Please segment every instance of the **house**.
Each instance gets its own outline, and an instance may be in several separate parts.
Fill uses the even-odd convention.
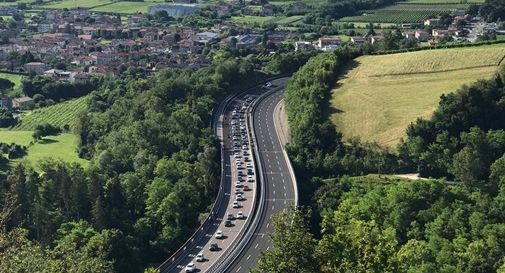
[[[374,44],[379,41],[383,39],[383,36],[381,35],[373,35],[372,37],[371,35],[370,41],[373,45]]]
[[[195,44],[199,44],[204,45],[209,44],[213,44],[217,43],[219,39],[219,35],[218,33],[208,32],[202,32],[194,35],[194,36],[192,39]]]
[[[253,34],[245,34],[247,35],[242,35],[234,36],[237,40],[237,42],[236,47],[240,49],[256,47],[261,40],[262,36],[261,35]]]
[[[367,40],[363,37],[359,36],[352,36],[350,39],[351,43],[357,46],[363,45],[366,41]]]
[[[34,101],[32,98],[25,96],[21,97],[12,99],[12,107],[15,108],[22,110],[26,110],[31,108],[33,106],[34,102]]]
[[[317,48],[323,51],[329,51],[334,49],[340,46],[342,41],[341,41],[340,37],[336,36],[326,36],[318,39],[316,46]]]
[[[454,33],[454,31],[450,30],[437,29],[433,29],[432,32],[432,36],[435,37],[439,37],[449,35],[453,35]]]
[[[61,70],[57,69],[51,69],[46,71],[45,71],[43,75],[47,77],[50,77],[57,80],[61,80],[70,81],[70,77],[72,72],[68,71]]]
[[[314,49],[314,47],[310,42],[304,41],[298,41],[294,43],[295,51],[305,51]]]
[[[12,102],[9,96],[2,94],[0,94],[0,108],[5,108],[10,110],[12,107]]]
[[[415,32],[403,32],[402,35],[405,39],[415,39]]]
[[[440,24],[441,20],[442,19],[436,18],[430,18],[432,19],[427,19],[424,21],[424,25],[427,26],[435,26]]]
[[[423,42],[425,42],[431,39],[432,35],[429,33],[424,31],[418,30],[416,31],[415,32],[415,37],[418,41]]]
[[[38,75],[45,73],[43,72],[46,71],[48,67],[45,63],[39,62],[29,62],[31,63],[26,63],[24,66],[24,70],[29,73],[39,74]]]

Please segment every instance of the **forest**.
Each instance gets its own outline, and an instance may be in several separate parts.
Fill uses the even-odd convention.
[[[504,121],[505,66],[500,67],[495,77],[489,80],[482,80],[441,97],[439,105],[429,120],[420,119],[408,126],[406,138],[392,151],[354,139],[345,142],[334,126],[328,122],[328,97],[339,71],[357,54],[344,49],[333,53],[325,53],[313,58],[293,76],[286,89],[285,100],[292,141],[287,148],[294,165],[300,191],[304,193],[301,199],[301,206],[275,216],[272,220],[276,232],[271,237],[274,248],[263,253],[255,272],[442,272],[498,272],[505,273],[505,207],[505,125]],[[417,172],[433,180],[404,180],[385,173]],[[284,257],[304,257],[288,259]]]
[[[213,110],[226,95],[252,84],[257,80],[251,63],[242,60],[228,59],[196,71],[169,69],[148,77],[134,69],[129,69],[118,77],[104,79],[102,86],[90,93],[86,111],[79,118],[75,130],[79,137],[79,156],[90,159],[90,166],[85,169],[79,165],[49,160],[41,163],[38,171],[22,162],[1,176],[0,198],[2,211],[0,219],[2,248],[11,254],[2,256],[2,264],[20,263],[13,272],[24,272],[24,265],[41,263],[38,269],[50,272],[142,272],[146,267],[158,265],[179,247],[200,223],[200,219],[207,213],[215,195],[220,171],[217,144],[210,126]],[[82,262],[74,262],[77,256]]]

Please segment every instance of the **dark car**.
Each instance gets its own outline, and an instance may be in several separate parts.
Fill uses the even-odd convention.
[[[219,250],[218,245],[217,243],[211,243],[209,247],[209,250],[212,251],[217,251]]]
[[[226,220],[225,223],[225,227],[229,227],[233,226],[232,221],[230,220]]]

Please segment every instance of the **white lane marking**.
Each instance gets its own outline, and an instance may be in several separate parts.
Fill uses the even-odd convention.
[[[275,195],[275,190],[273,190],[273,195]]]
[[[270,224],[271,223],[267,223],[266,227],[268,228]]]
[[[255,246],[255,249],[257,249],[259,245],[259,244],[258,242]]]
[[[274,210],[274,206],[272,206],[272,210]]]
[[[246,259],[247,260],[249,260],[251,256],[250,254]]]
[[[275,184],[272,184],[273,187],[275,187]]]
[[[240,267],[234,272],[239,272],[241,269],[241,265]]]

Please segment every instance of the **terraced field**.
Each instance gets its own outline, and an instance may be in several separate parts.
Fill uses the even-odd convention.
[[[431,50],[376,56],[365,56],[357,58],[353,66],[340,79],[337,88],[333,90],[331,105],[334,109],[331,119],[346,138],[359,137],[367,141],[375,141],[383,145],[391,147],[397,144],[404,135],[407,125],[420,117],[429,118],[438,104],[440,95],[455,91],[464,84],[469,84],[477,80],[491,77],[495,72],[497,67],[505,57],[505,44],[497,44],[490,46]]]
[[[420,23],[427,18],[438,15],[441,13],[450,13],[455,10],[463,10],[467,8],[468,4],[424,4],[404,4],[402,3],[375,10],[364,11],[362,15],[356,16],[345,17],[339,20],[342,22],[361,22],[384,23]]]
[[[33,111],[22,114],[20,121],[14,130],[34,130],[36,125],[43,123],[49,123],[53,125],[63,127],[64,125],[73,126],[78,114],[84,110],[86,106],[86,97],[82,97],[80,98],[65,102],[56,104],[48,107],[33,110]]]

